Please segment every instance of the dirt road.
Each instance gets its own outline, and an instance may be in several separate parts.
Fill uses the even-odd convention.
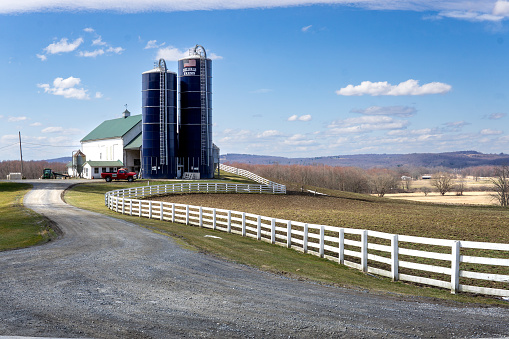
[[[301,338],[380,337],[400,338],[415,337],[499,337],[509,333],[509,309],[490,307],[467,307],[457,304],[436,304],[420,298],[402,299],[397,296],[385,296],[293,280],[230,263],[179,247],[169,238],[128,223],[68,206],[60,200],[60,194],[68,183],[62,181],[42,182],[36,181],[33,190],[24,198],[25,205],[55,221],[65,234],[61,239],[45,245],[26,249],[0,253],[0,335],[25,336],[111,338],[172,338],[176,337],[243,338],[297,337]]]

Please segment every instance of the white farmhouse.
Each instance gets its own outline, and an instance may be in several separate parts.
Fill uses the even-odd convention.
[[[138,115],[130,116],[130,112],[126,110],[121,118],[104,121],[81,140],[81,148],[87,159],[83,166],[83,177],[88,179],[101,178],[101,173],[105,172],[116,171],[120,166],[139,174],[140,168],[141,151],[142,139],[142,115]]]

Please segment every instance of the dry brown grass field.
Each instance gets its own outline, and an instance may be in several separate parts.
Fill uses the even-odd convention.
[[[493,196],[495,192],[488,190],[493,186],[489,178],[480,178],[476,179],[472,177],[468,177],[461,179],[454,179],[453,181],[456,185],[460,183],[464,183],[465,189],[462,195],[458,195],[455,189],[447,193],[443,196],[436,192],[435,192],[430,180],[415,180],[411,181],[411,189],[417,189],[417,192],[407,193],[386,194],[385,197],[393,199],[401,199],[422,202],[445,204],[483,205],[496,205],[498,204],[496,200]],[[426,195],[420,190],[426,187],[432,191]]]
[[[421,192],[414,193],[385,194],[385,197],[395,199],[401,199],[421,202],[425,202],[447,204],[455,204],[478,205],[498,205],[497,201],[493,197],[493,192],[464,192],[463,195],[458,195],[454,192],[450,192],[443,196],[435,192],[430,193],[426,196]]]

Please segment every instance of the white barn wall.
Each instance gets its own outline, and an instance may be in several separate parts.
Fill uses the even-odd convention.
[[[86,156],[87,161],[114,161],[118,160],[123,162],[123,143],[122,138],[114,138],[110,139],[106,139],[90,141],[82,143],[82,151]]]

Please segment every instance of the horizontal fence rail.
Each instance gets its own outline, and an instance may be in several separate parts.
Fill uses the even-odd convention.
[[[106,192],[105,201],[108,208],[119,213],[202,227],[235,234],[288,247],[303,252],[319,256],[362,271],[390,278],[395,281],[406,281],[443,288],[450,289],[451,293],[466,292],[503,297],[509,297],[509,244],[448,240],[391,234],[373,231],[312,224],[263,216],[244,212],[181,204],[137,199],[161,194],[189,192],[234,193],[281,193],[276,186],[262,185],[244,185],[213,183],[185,183],[131,188]]]
[[[265,185],[277,187],[278,191],[284,191],[286,194],[286,186],[281,184],[279,184],[259,176],[249,171],[226,165],[222,164],[220,164],[220,170],[248,178],[254,181]]]

